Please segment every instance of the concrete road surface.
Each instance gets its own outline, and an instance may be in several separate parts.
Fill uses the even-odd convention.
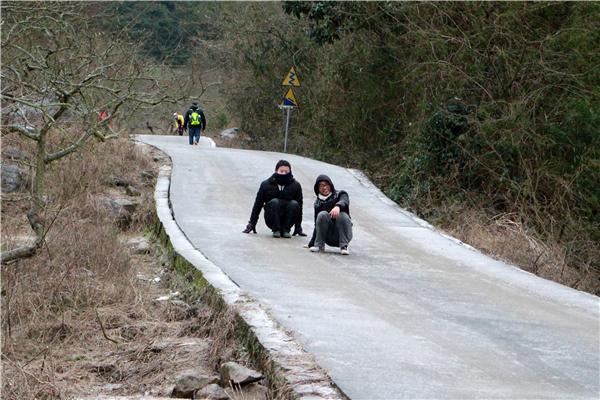
[[[542,279],[487,257],[441,234],[391,202],[357,172],[302,157],[277,153],[229,149],[187,145],[185,137],[139,136],[142,141],[160,148],[172,158],[173,170],[170,197],[176,221],[194,246],[219,267],[238,285],[260,301],[286,329],[292,330],[307,351],[311,352],[345,394],[353,399],[594,399],[600,398],[599,367],[599,298]],[[314,178],[323,172],[331,176],[336,188],[349,191],[354,230],[350,256],[341,256],[333,250],[325,254],[314,254],[303,248],[308,238],[273,239],[261,216],[257,235],[240,233],[247,223],[259,183],[273,172],[275,163],[282,158],[290,160],[295,178],[302,184],[304,195],[304,230],[310,234],[313,227]]]

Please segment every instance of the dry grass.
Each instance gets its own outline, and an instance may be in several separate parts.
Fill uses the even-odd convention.
[[[95,313],[97,309],[112,308],[116,312],[139,305],[139,287],[128,250],[119,240],[120,231],[110,218],[95,206],[95,197],[115,189],[109,188],[110,175],[118,175],[138,186],[144,185],[139,176],[139,171],[152,168],[152,163],[125,138],[94,147],[88,147],[56,164],[48,171],[47,182],[49,204],[43,219],[53,222],[45,245],[37,255],[2,267],[2,330],[3,398],[54,398],[63,396],[60,381],[61,360],[55,357],[62,351],[86,342],[103,347],[108,343],[101,335]],[[10,248],[32,234],[23,215],[28,207],[27,201],[3,201],[2,214],[2,248]],[[2,147],[18,147],[33,154],[27,143],[5,140]],[[134,219],[142,224],[149,206],[143,206]],[[151,192],[139,198],[142,203],[152,203]],[[140,225],[129,225],[126,229],[132,231]]]
[[[221,364],[234,358],[239,359],[241,350],[235,341],[234,335],[235,327],[235,315],[228,309],[217,311],[205,304],[203,300],[203,292],[194,287],[191,284],[188,278],[175,272],[171,272],[164,277],[173,291],[180,292],[183,300],[196,308],[196,317],[188,320],[181,326],[178,336],[190,336],[204,338],[210,338],[211,342],[211,346],[208,350],[207,355],[207,360],[214,370],[219,370]]]
[[[564,244],[540,241],[512,214],[503,214],[490,218],[482,212],[473,211],[458,213],[447,213],[455,215],[454,219],[441,222],[441,228],[460,240],[496,258],[518,266],[522,269],[547,279],[587,292],[598,294],[598,277],[593,270],[582,271],[566,263],[566,249]]]
[[[66,312],[71,309],[102,306],[118,300],[130,301],[132,275],[127,251],[118,241],[118,231],[108,216],[96,207],[95,198],[109,190],[107,186],[111,175],[118,175],[135,182],[140,182],[134,174],[140,169],[131,167],[132,162],[141,169],[150,167],[148,163],[125,139],[108,143],[97,149],[88,149],[70,158],[50,171],[47,184],[50,202],[44,217],[46,221],[53,221],[47,236],[47,243],[36,257],[19,261],[2,268],[4,310],[3,327],[20,326],[27,320],[46,319],[46,315]],[[2,242],[8,244],[15,243],[15,232],[25,233],[28,229],[22,214],[24,204],[14,204],[14,208],[5,205],[2,210]],[[152,200],[144,196],[140,202],[145,203]]]
[[[154,182],[142,180],[139,171],[155,169],[153,161],[127,140],[123,139],[83,150],[53,167],[48,175],[49,206],[44,218],[54,221],[43,250],[33,257],[2,266],[2,399],[60,399],[78,395],[129,395],[146,393],[159,396],[169,396],[176,373],[191,368],[203,370],[207,375],[216,374],[221,362],[234,360],[248,364],[243,352],[234,339],[234,315],[215,312],[202,302],[202,296],[185,277],[164,269],[168,266],[168,258],[155,248],[150,254],[135,255],[122,243],[122,239],[148,229],[154,207],[153,194]],[[111,186],[111,176],[119,176],[141,190],[140,206],[124,226],[97,207],[96,197],[106,195],[124,197],[124,188]],[[27,202],[6,202],[3,198],[2,219],[2,246],[10,248],[31,233],[23,214],[28,208]],[[179,289],[191,308],[182,307],[173,302],[156,302],[157,297]],[[33,152],[26,144],[4,142],[4,147],[17,147]],[[286,398],[271,392],[270,398]],[[153,279],[162,276],[159,284]]]

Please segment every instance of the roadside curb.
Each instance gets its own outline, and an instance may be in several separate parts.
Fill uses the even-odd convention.
[[[179,270],[196,270],[200,276],[196,281],[205,291],[205,297],[211,307],[220,310],[227,309],[236,315],[236,333],[247,349],[254,362],[261,366],[266,377],[273,384],[291,393],[295,399],[347,399],[335,385],[310,354],[303,350],[299,343],[277,323],[258,302],[242,290],[218,267],[209,260],[199,251],[195,249],[174,220],[169,200],[171,166],[164,166],[160,168],[155,191],[156,210],[158,219],[154,231],[174,259],[174,267]]]

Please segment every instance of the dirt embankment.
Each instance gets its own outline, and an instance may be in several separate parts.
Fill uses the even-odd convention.
[[[162,154],[153,152],[126,139],[121,139],[93,148],[85,149],[49,172],[49,204],[45,216],[54,221],[47,235],[47,243],[36,256],[2,266],[2,399],[48,399],[82,397],[138,395],[171,396],[179,376],[186,371],[208,378],[211,383],[218,381],[220,366],[228,360],[252,366],[242,347],[235,343],[230,315],[217,313],[202,302],[200,294],[188,279],[174,271],[163,249],[152,237],[154,210],[153,192],[158,167],[169,161]],[[22,190],[3,197],[2,218],[2,247],[9,248],[30,239],[30,233],[24,213],[27,209],[26,184]],[[242,390],[221,383],[230,398],[285,398],[285,394],[267,388],[262,381],[247,386]],[[4,150],[17,147],[26,155],[30,150],[16,142],[3,143],[3,162],[7,160]]]

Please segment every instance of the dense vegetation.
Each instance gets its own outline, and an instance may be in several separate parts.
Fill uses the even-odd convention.
[[[142,49],[142,54],[156,60],[163,60],[172,65],[183,65],[189,62],[193,51],[196,47],[193,41],[200,32],[204,38],[217,39],[220,31],[216,29],[213,14],[217,8],[212,3],[160,1],[154,2],[109,2],[106,11],[109,17],[101,21],[104,29],[115,32],[123,31],[133,40],[141,40],[143,44]]]
[[[279,85],[290,64],[295,63],[303,86],[297,92],[301,107],[293,122],[291,151],[366,170],[394,200],[434,221],[453,217],[448,210],[459,213],[469,209],[480,209],[491,218],[506,214],[542,241],[560,243],[564,250],[564,263],[576,267],[582,275],[571,284],[576,287],[584,280],[592,279],[597,292],[600,263],[600,9],[599,3],[501,3],[291,2],[280,5],[247,5],[236,13],[235,25],[244,27],[231,37],[239,56],[233,65],[240,78],[237,93],[231,100],[243,128],[253,138],[256,148],[281,149],[281,115],[275,106],[284,92]]]

